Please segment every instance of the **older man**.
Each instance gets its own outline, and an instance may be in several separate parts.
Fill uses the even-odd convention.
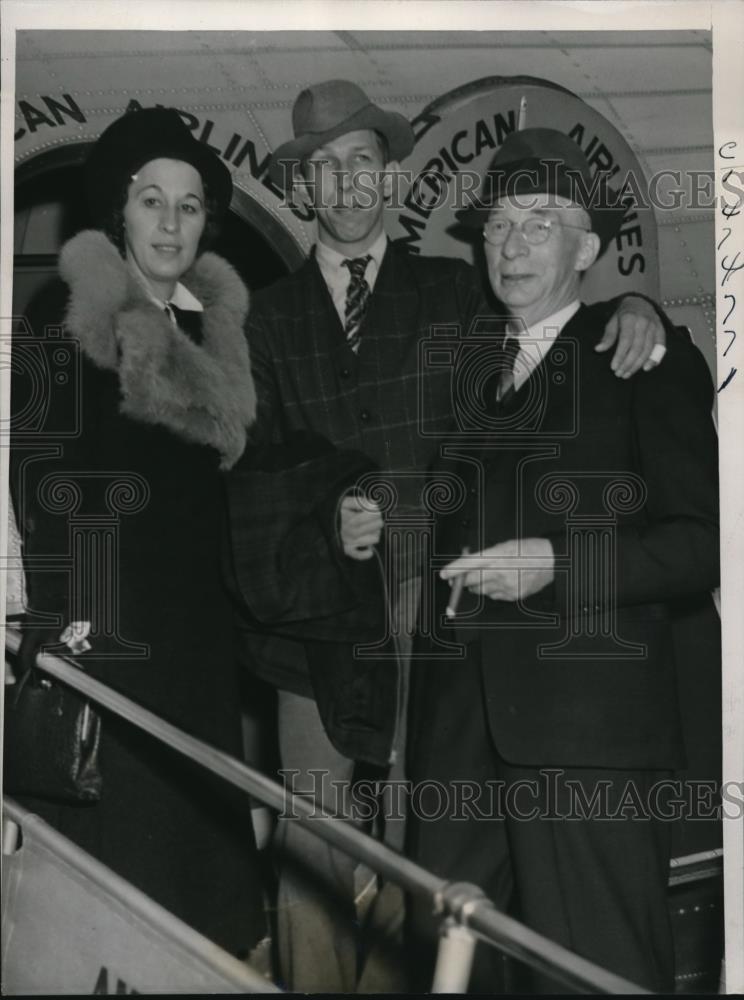
[[[672,629],[675,619],[702,608],[702,627],[714,633],[719,626],[709,593],[718,583],[717,443],[711,417],[713,390],[706,364],[697,349],[681,336],[671,337],[665,364],[628,382],[615,380],[593,348],[603,324],[603,306],[581,304],[581,279],[616,232],[623,214],[607,197],[589,201],[589,167],[579,147],[558,131],[532,128],[508,137],[496,157],[481,199],[461,220],[482,228],[490,282],[512,318],[500,353],[493,352],[479,446],[458,468],[470,488],[470,502],[437,526],[440,553],[471,552],[448,563],[441,572],[439,610],[449,603],[450,634],[464,643],[465,659],[416,661],[412,685],[409,776],[424,792],[409,820],[412,857],[446,878],[477,883],[496,901],[546,936],[654,991],[674,990],[673,952],[666,902],[670,833],[663,795],[673,769],[685,766]],[[494,985],[485,964],[476,967],[476,988]],[[420,935],[432,934],[425,913],[414,920]],[[448,585],[465,590],[457,608]],[[715,663],[696,663],[695,670],[715,672]],[[437,809],[445,792],[450,809]],[[467,787],[467,809],[457,808]]]
[[[256,439],[270,448],[292,446],[298,459],[297,435],[312,435],[312,448],[298,468],[258,467],[250,450],[229,479],[236,579],[247,610],[242,637],[254,672],[277,688],[280,759],[294,790],[322,798],[334,783],[349,786],[359,761],[386,767],[403,756],[406,680],[393,659],[378,668],[354,660],[349,614],[363,601],[353,584],[359,566],[371,558],[383,524],[378,509],[349,494],[328,448],[340,463],[351,450],[393,478],[401,505],[418,503],[425,471],[434,456],[436,435],[445,431],[452,421],[449,373],[443,369],[419,372],[419,345],[434,325],[455,325],[467,331],[473,318],[487,312],[476,271],[460,260],[414,256],[388,241],[384,229],[384,208],[397,166],[413,149],[413,130],[402,116],[378,107],[351,81],[333,80],[313,85],[300,94],[293,109],[294,137],[274,151],[269,169],[273,178],[315,210],[319,238],[309,260],[298,271],[254,297],[247,330],[259,396]],[[354,991],[359,957],[354,899],[364,887],[352,861],[331,850],[290,819],[280,823],[281,864],[277,923],[282,980],[288,987],[305,991]],[[301,567],[309,586],[295,590],[298,576],[279,572],[269,533],[280,511],[291,522],[312,522],[316,501],[322,512],[340,510],[337,540],[327,528]],[[655,340],[664,340],[658,321],[654,334],[637,315],[647,304],[625,299],[616,371],[625,377],[647,363]],[[404,645],[415,621],[418,566],[387,567],[401,594],[393,613]],[[616,340],[615,304],[606,311],[607,332],[599,329],[595,345],[600,353]],[[388,823],[386,841],[401,847],[401,834]],[[267,601],[267,585],[279,592],[273,608]],[[425,398],[426,427],[420,425],[420,398]],[[378,978],[367,982],[370,988],[394,985]],[[612,377],[609,359],[596,355]]]

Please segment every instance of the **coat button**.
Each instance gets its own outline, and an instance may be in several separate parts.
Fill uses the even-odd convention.
[[[367,409],[363,409],[360,413],[360,419],[364,422],[368,422],[371,418],[371,414]]]
[[[346,379],[347,379],[351,376],[351,372],[350,369],[345,367],[345,368],[341,369],[340,374],[341,378]]]

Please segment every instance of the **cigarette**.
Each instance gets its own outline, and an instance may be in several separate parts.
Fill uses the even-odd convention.
[[[449,601],[445,610],[445,614],[447,618],[453,618],[457,613],[457,609],[462,593],[464,586],[464,572],[457,576],[452,587]],[[461,555],[465,555],[469,554],[469,546],[465,545],[462,549]]]

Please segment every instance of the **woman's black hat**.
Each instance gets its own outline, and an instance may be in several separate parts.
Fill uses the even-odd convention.
[[[171,108],[149,108],[127,112],[107,127],[92,147],[85,164],[87,195],[94,220],[99,224],[108,218],[122,190],[127,188],[130,178],[146,163],[159,158],[167,158],[187,162],[196,169],[216,206],[217,215],[222,216],[228,209],[232,195],[232,181],[230,171],[218,156],[206,145],[195,138],[177,111]]]

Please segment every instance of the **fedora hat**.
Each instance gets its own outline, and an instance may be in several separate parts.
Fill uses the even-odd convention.
[[[197,170],[210,196],[216,203],[217,215],[223,215],[229,206],[232,194],[232,182],[230,171],[213,151],[195,138],[175,109],[147,108],[126,113],[108,126],[93,145],[85,164],[86,191],[93,218],[98,225],[106,220],[132,175],[153,159],[166,158],[186,162]]]
[[[371,130],[381,133],[387,141],[390,160],[402,160],[412,151],[414,143],[413,131],[407,119],[399,113],[385,111],[371,102],[362,89],[352,82],[344,80],[329,80],[309,87],[302,91],[295,102],[292,113],[294,138],[280,145],[272,154],[269,165],[269,176],[278,187],[285,190],[291,187],[294,165],[300,163],[315,150],[337,137],[356,130]]]
[[[627,210],[620,201],[618,192],[611,189],[603,177],[598,184],[592,177],[590,166],[580,147],[566,135],[554,129],[532,128],[509,134],[495,156],[485,176],[475,202],[455,214],[459,224],[467,229],[482,228],[492,207],[501,198],[546,193],[566,198],[584,208],[590,216],[592,229],[600,238],[601,250],[605,249],[619,229]]]

